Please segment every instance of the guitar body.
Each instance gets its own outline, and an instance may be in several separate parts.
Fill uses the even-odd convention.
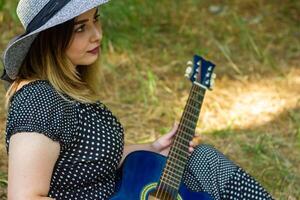
[[[111,200],[150,200],[149,193],[155,190],[163,169],[166,163],[167,158],[159,154],[153,152],[140,150],[130,153],[125,159],[121,169],[121,180],[117,184],[117,191]],[[179,193],[176,200],[212,200],[209,194],[205,192],[196,192],[190,191],[182,182],[179,188]],[[151,198],[154,199],[159,199],[157,198]]]

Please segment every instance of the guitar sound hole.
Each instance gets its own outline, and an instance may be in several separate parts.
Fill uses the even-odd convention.
[[[157,194],[157,190],[153,190],[155,191],[152,191],[149,193],[148,200],[177,200],[174,197],[167,192],[165,191],[161,191],[158,193]]]

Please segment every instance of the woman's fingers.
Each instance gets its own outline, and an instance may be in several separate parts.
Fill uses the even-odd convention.
[[[193,146],[194,145],[193,141],[190,141],[189,144],[189,146]]]
[[[191,154],[194,150],[194,148],[193,147],[189,147],[189,151]]]

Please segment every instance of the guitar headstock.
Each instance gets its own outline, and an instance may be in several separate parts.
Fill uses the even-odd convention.
[[[193,83],[198,84],[199,84],[205,88],[205,89],[209,89],[211,90],[214,84],[214,80],[216,76],[217,75],[213,73],[215,66],[216,65],[211,62],[206,60],[202,57],[197,55],[194,55],[193,60],[193,62],[189,60],[187,64],[188,66],[186,70],[185,76],[190,79]]]

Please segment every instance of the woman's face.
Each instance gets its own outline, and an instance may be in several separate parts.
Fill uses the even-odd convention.
[[[75,18],[75,23],[71,40],[71,42],[66,51],[66,54],[75,67],[78,65],[89,65],[95,62],[99,56],[100,50],[99,46],[101,42],[102,38],[102,31],[101,26],[99,21],[98,23],[98,9],[94,8],[80,15]]]

